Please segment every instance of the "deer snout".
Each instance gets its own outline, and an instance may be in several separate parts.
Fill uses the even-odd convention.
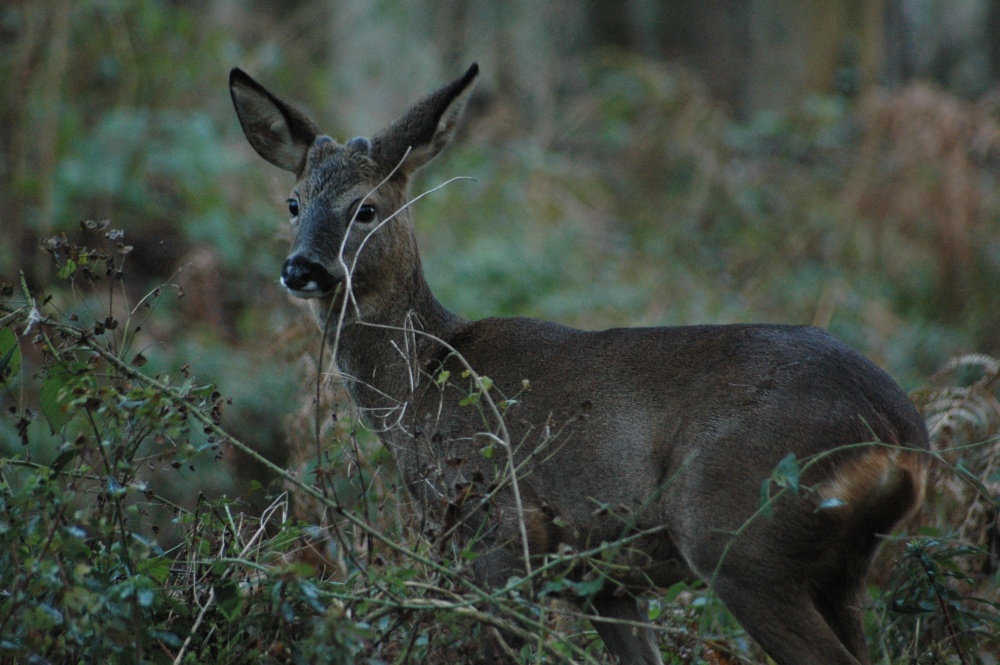
[[[321,264],[311,260],[301,254],[294,254],[286,260],[281,271],[281,283],[292,295],[302,298],[319,298],[330,292],[337,283],[337,279]]]

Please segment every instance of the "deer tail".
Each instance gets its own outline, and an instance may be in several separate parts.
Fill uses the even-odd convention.
[[[928,475],[928,457],[920,451],[891,446],[873,446],[839,466],[832,478],[819,485],[820,509],[829,509],[865,534],[886,534],[899,522],[913,514],[923,501]]]

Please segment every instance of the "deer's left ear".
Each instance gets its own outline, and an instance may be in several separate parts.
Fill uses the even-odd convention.
[[[240,69],[234,68],[230,74],[230,92],[239,119],[245,135],[253,148],[270,163],[301,176],[308,152],[320,131],[314,122],[293,106],[285,102],[269,91]]]
[[[373,140],[375,160],[386,174],[399,166],[397,173],[408,174],[423,166],[440,152],[452,139],[479,72],[478,64],[473,64],[465,74],[437,90],[414,104],[399,118]]]

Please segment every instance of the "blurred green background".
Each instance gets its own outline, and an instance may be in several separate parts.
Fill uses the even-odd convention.
[[[183,365],[234,399],[225,415],[227,428],[280,462],[287,457],[289,418],[310,396],[308,356],[319,344],[306,310],[283,293],[277,279],[286,251],[284,202],[292,178],[259,159],[245,142],[229,100],[227,71],[239,65],[275,91],[301,104],[337,139],[375,132],[424,94],[479,61],[483,74],[459,141],[420,176],[414,195],[455,176],[464,176],[416,205],[417,232],[430,284],[444,305],[466,317],[525,314],[585,327],[764,321],[819,324],[872,357],[910,389],[950,358],[969,351],[1000,354],[1000,95],[1000,0],[694,0],[613,2],[277,0],[240,1],[34,0],[0,6],[0,282],[14,283],[23,270],[32,288],[68,308],[92,306],[61,279],[39,241],[61,231],[77,238],[81,220],[109,219],[134,249],[127,257],[124,308],[134,308],[151,290],[168,283],[134,345],[149,360],[148,373],[175,376]],[[206,490],[242,493],[254,469],[234,474],[215,466],[198,480]],[[13,422],[0,423],[0,448],[20,447]]]

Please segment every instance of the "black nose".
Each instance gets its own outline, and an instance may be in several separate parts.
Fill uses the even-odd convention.
[[[292,291],[315,292],[322,294],[329,291],[334,287],[336,280],[321,264],[310,260],[301,255],[293,255],[286,260],[283,266],[281,274],[281,281],[284,287]]]

